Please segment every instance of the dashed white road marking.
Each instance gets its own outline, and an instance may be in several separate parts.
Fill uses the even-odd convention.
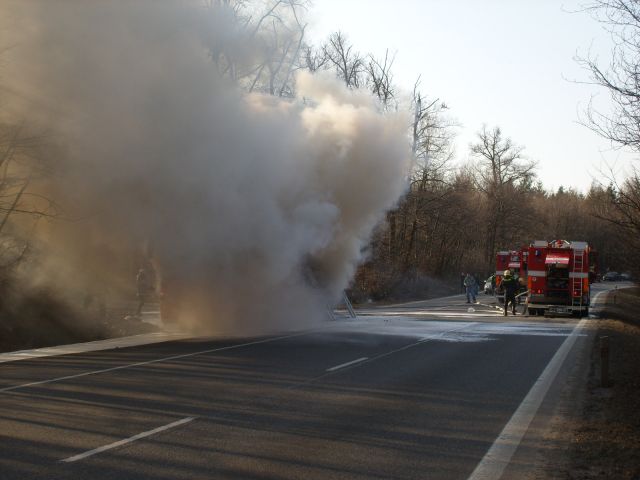
[[[368,359],[368,357],[361,357],[361,358],[348,362],[329,368],[325,371],[330,372],[335,371],[345,367],[353,365],[357,363],[359,363]]]
[[[347,365],[341,365],[342,368],[357,368],[364,364],[367,364],[392,355],[399,352],[407,350],[433,340],[437,340],[439,338],[443,338],[446,334],[459,331],[478,324],[475,322],[469,322],[455,328],[424,337],[417,341],[378,355],[374,357],[365,359],[359,359],[358,363],[346,366]],[[288,387],[288,390],[297,389],[314,383],[335,374],[335,370],[333,371],[327,371],[321,375],[306,380]]]
[[[133,436],[126,439],[121,440],[85,452],[59,461],[65,463],[72,463],[103,452],[122,446],[153,435],[179,426],[193,421],[196,417],[188,417],[171,423]]]

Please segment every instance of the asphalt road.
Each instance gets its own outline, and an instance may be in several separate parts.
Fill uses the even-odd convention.
[[[71,479],[449,479],[483,478],[475,468],[485,464],[490,447],[504,454],[499,439],[517,449],[521,440],[509,430],[513,424],[525,434],[529,423],[513,423],[524,406],[531,405],[530,396],[561,351],[573,352],[564,343],[569,339],[584,343],[584,335],[576,335],[577,320],[503,315],[481,294],[481,305],[466,305],[462,296],[360,311],[358,320],[339,319],[315,330],[268,337],[229,340],[193,339],[151,345],[0,363],[0,476],[1,480],[38,478]],[[557,384],[576,357],[569,353],[551,380]],[[540,402],[552,402],[551,394],[544,391]]]

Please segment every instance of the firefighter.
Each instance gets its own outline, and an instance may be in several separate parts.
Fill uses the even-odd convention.
[[[520,286],[518,280],[514,278],[510,270],[505,270],[503,278],[501,283],[504,293],[504,315],[507,316],[508,312],[509,303],[511,303],[512,309],[512,314],[515,315],[516,313],[516,295],[518,291]]]

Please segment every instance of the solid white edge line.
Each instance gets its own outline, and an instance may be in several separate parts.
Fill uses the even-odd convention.
[[[588,319],[584,318],[580,321],[560,347],[510,419],[485,455],[467,480],[497,480],[501,477],[520,443],[566,358]]]
[[[0,353],[0,363],[5,363],[42,358],[54,357],[73,354],[84,353],[88,353],[100,351],[154,344],[185,339],[194,337],[194,335],[178,333],[156,332],[148,334],[142,334],[124,337],[55,346],[45,347],[34,349]]]
[[[483,458],[467,480],[476,480],[487,479],[496,480],[500,478],[515,452],[542,402],[568,354],[588,319],[584,318],[577,325],[563,343],[528,393],[525,398]],[[592,308],[597,303],[600,296],[609,292],[605,290],[597,293],[591,303]]]
[[[352,361],[336,366],[329,368],[325,371],[330,372],[335,371],[342,368],[364,361],[368,359],[368,357],[362,357],[360,358]]]
[[[167,430],[193,421],[197,417],[188,417],[157,428],[135,435],[131,437],[108,444],[59,461],[65,463],[70,463],[78,461],[94,455],[100,453],[119,447]]]
[[[2,388],[0,388],[0,393],[11,391],[34,386],[93,375],[115,371],[168,361],[191,357],[205,354],[235,349],[243,347],[261,344],[309,334],[311,331],[307,331],[278,337],[271,337],[266,339],[240,344],[233,345],[200,351],[177,355],[166,357],[162,357],[152,360],[123,365],[109,368],[85,372],[77,374],[60,377],[33,382]]]

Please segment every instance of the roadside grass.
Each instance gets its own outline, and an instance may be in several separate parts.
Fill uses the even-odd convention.
[[[566,478],[575,479],[603,479],[640,480],[640,286],[612,291],[607,294],[606,304],[597,323],[597,332],[591,354],[591,366],[581,420],[574,432],[570,449],[572,467]],[[600,339],[608,335],[610,346],[610,384],[603,388],[600,383],[601,364]]]

